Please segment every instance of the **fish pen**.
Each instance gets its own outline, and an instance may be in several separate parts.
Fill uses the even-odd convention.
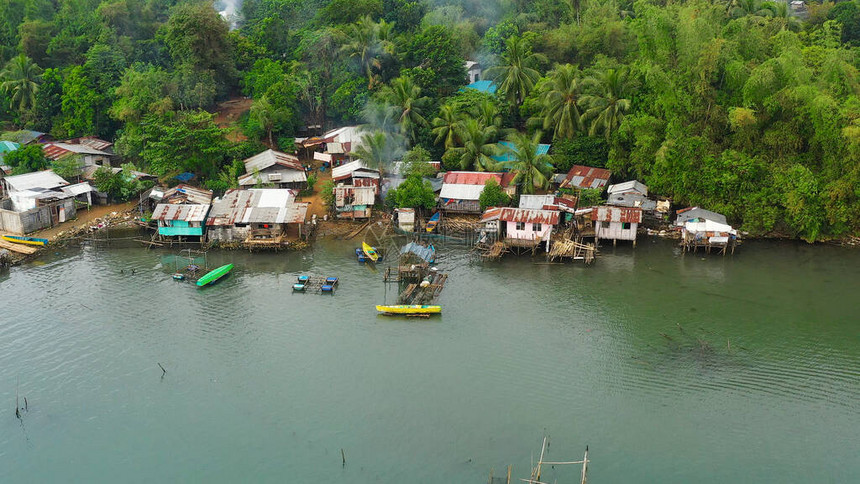
[[[593,263],[598,251],[593,243],[583,243],[581,237],[578,237],[574,240],[567,238],[553,242],[547,256],[550,261],[554,261],[557,259],[563,260],[568,258],[574,261],[581,260],[587,265]]]
[[[420,283],[411,283],[407,284],[404,290],[398,295],[398,303],[406,305],[428,305],[433,303],[439,296],[447,280],[448,275],[431,270],[430,274],[423,278]]]
[[[544,460],[548,446],[548,438],[544,436],[539,459],[536,465],[532,467],[529,479],[520,479],[520,481],[535,484],[542,484],[541,478],[542,476],[543,466],[553,466],[551,467],[566,465],[581,465],[580,484],[586,484],[587,475],[588,454],[589,450],[587,445],[586,447],[583,459],[578,461],[548,461]]]
[[[302,275],[297,277],[297,282],[292,285],[292,292],[297,293],[301,293],[314,292],[322,294],[333,294],[339,285],[339,278],[331,276],[324,277],[320,276]]]

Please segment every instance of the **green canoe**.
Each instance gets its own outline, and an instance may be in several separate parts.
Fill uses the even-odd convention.
[[[228,264],[217,268],[209,272],[200,278],[197,282],[197,286],[205,286],[209,284],[213,283],[230,272],[234,268],[233,264]]]

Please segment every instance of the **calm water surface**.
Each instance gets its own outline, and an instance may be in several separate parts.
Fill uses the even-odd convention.
[[[590,445],[590,483],[647,482],[860,482],[860,326],[857,277],[860,251],[785,243],[748,242],[732,257],[681,255],[670,242],[645,240],[636,249],[607,247],[595,266],[533,264],[526,258],[484,264],[472,262],[464,248],[441,246],[439,266],[451,275],[440,300],[445,315],[427,322],[377,317],[373,304],[395,301],[395,286],[384,287],[380,273],[353,261],[353,243],[323,241],[310,252],[282,254],[210,253],[210,267],[233,261],[237,268],[229,278],[206,290],[172,280],[172,252],[90,247],[59,252],[0,276],[0,409],[0,466],[3,482],[211,482],[482,483],[492,467],[498,476],[511,463],[516,477],[524,477],[545,433],[551,437],[550,459],[576,459]],[[290,293],[297,273],[340,276],[342,284],[335,297]],[[546,482],[578,482],[578,468],[545,471]],[[16,380],[30,407],[19,422],[14,415]]]

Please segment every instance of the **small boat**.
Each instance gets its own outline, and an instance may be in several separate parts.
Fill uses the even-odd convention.
[[[6,241],[16,243],[29,245],[44,246],[48,244],[48,239],[31,237],[10,235],[3,235],[1,238]]]
[[[324,284],[320,286],[320,291],[324,293],[334,293],[334,285],[328,284]]]
[[[303,284],[307,284],[309,281],[309,276],[305,275],[300,275],[302,276],[298,276],[297,279],[298,283]]]
[[[178,280],[181,281],[185,279],[185,275],[182,273],[174,273],[172,277],[173,277],[174,280]]]
[[[441,313],[441,306],[435,305],[399,305],[387,306],[377,305],[376,308],[378,312],[385,314],[437,314]]]
[[[306,287],[306,284],[304,283],[297,283],[293,284],[293,291],[301,292],[305,291]]]
[[[333,286],[338,284],[339,279],[336,277],[326,277],[325,280],[325,284],[327,285],[331,285]]]
[[[213,283],[229,273],[233,269],[234,265],[232,264],[228,264],[217,268],[209,272],[197,280],[197,286],[205,286]]]
[[[375,248],[372,247],[366,243],[362,241],[362,249],[364,253],[372,262],[376,262],[379,259],[379,255]]]
[[[441,217],[441,212],[437,212],[429,219],[427,223],[425,228],[426,232],[430,233],[434,231],[438,224]]]
[[[361,248],[356,248],[355,251],[357,258],[358,262],[365,262],[369,259],[367,257],[364,253]]]

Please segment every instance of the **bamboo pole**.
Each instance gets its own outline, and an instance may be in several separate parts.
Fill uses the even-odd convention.
[[[588,455],[588,446],[586,446],[586,448],[582,464],[581,483],[582,484],[586,484],[587,469]]]

